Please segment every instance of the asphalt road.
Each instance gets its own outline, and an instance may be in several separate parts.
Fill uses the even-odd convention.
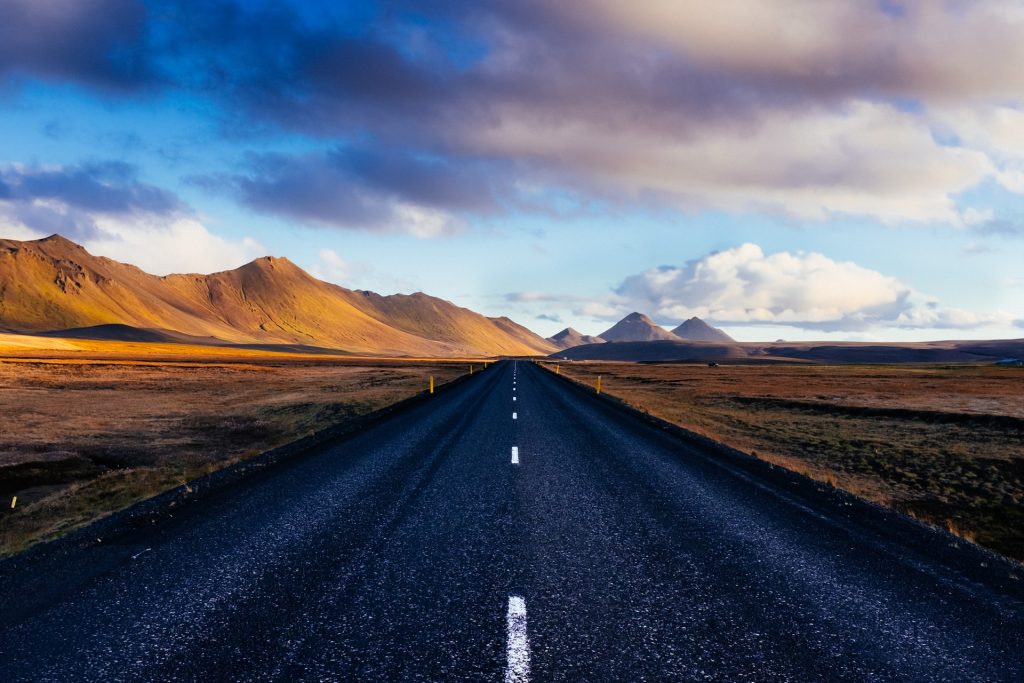
[[[1024,596],[1014,566],[908,521],[693,447],[600,401],[529,363],[505,362],[406,412],[317,452],[280,466],[176,513],[173,518],[102,543],[0,567],[0,681],[326,680],[363,681],[629,681],[753,680],[766,681],[1024,681]]]

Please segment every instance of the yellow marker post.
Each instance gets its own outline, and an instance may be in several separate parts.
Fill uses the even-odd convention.
[[[434,376],[430,376],[429,379],[429,393],[432,394],[434,393]]]
[[[599,394],[601,393],[601,376],[599,375],[596,380],[596,393]]]
[[[560,374],[560,368],[559,364],[556,363],[555,366],[555,372],[556,374]]]
[[[472,375],[474,370],[472,364],[470,364],[469,367],[469,374]]]
[[[17,501],[17,496],[15,496],[12,498],[11,505],[11,509],[15,509]]]

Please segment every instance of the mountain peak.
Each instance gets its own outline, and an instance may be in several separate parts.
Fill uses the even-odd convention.
[[[560,349],[565,349],[587,344],[593,344],[606,342],[603,338],[597,336],[585,335],[570,327],[568,327],[546,339]]]
[[[55,243],[71,245],[78,247],[79,245],[59,234],[55,233],[36,241],[43,243]]]
[[[690,341],[734,342],[735,340],[723,331],[708,324],[700,318],[694,316],[682,323],[671,332],[680,338]]]
[[[645,314],[635,311],[634,311],[623,318],[621,322],[627,322],[640,321],[649,323],[654,324],[653,320]]]
[[[608,342],[625,341],[643,341],[672,340],[677,339],[674,335],[655,323],[650,317],[639,312],[632,312],[606,331],[600,334],[601,338]]]
[[[36,240],[26,242],[23,244],[33,244],[47,253],[66,253],[70,252],[86,254],[86,250],[80,245],[59,234],[52,234],[50,236]]]

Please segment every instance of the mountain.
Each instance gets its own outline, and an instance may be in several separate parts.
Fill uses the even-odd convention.
[[[552,352],[556,347],[506,318],[489,318],[426,294],[383,296],[369,292],[351,290],[316,279],[285,258],[263,257],[233,270],[207,275],[198,274],[153,276],[133,266],[89,254],[83,247],[57,235],[37,241],[0,240],[0,330],[43,334],[72,328],[79,337],[89,333],[79,328],[99,328],[101,335],[135,335],[142,329],[166,337],[210,338],[210,343],[306,345],[367,354],[441,356],[462,355],[521,355]]]
[[[626,342],[663,340],[668,341],[674,340],[678,341],[678,337],[659,326],[647,316],[638,312],[633,312],[621,320],[612,327],[598,336],[608,342]]]
[[[604,343],[606,341],[602,337],[589,335],[584,335],[573,328],[569,327],[546,339],[560,349],[565,349],[586,344]]]
[[[720,329],[713,327],[697,317],[691,317],[672,330],[673,334],[682,339],[689,341],[709,341],[729,343],[736,341],[726,333]]]

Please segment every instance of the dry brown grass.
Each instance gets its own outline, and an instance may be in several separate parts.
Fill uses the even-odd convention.
[[[902,511],[1019,559],[1024,559],[1024,374],[1020,369],[979,366],[828,366],[780,365],[707,367],[699,364],[562,363],[561,373],[592,385],[597,375],[602,375],[602,389],[650,413],[770,461]]]
[[[351,359],[251,352],[232,355],[223,351],[183,352],[187,347],[155,344],[136,360],[127,359],[124,347],[100,345],[103,353],[46,351],[37,358],[0,357],[0,554],[9,554],[38,540],[55,537],[101,516],[209,472],[332,425],[339,424],[425,390],[430,374],[440,384],[468,371],[468,363],[459,362]],[[12,513],[9,500],[16,494],[19,503]]]

